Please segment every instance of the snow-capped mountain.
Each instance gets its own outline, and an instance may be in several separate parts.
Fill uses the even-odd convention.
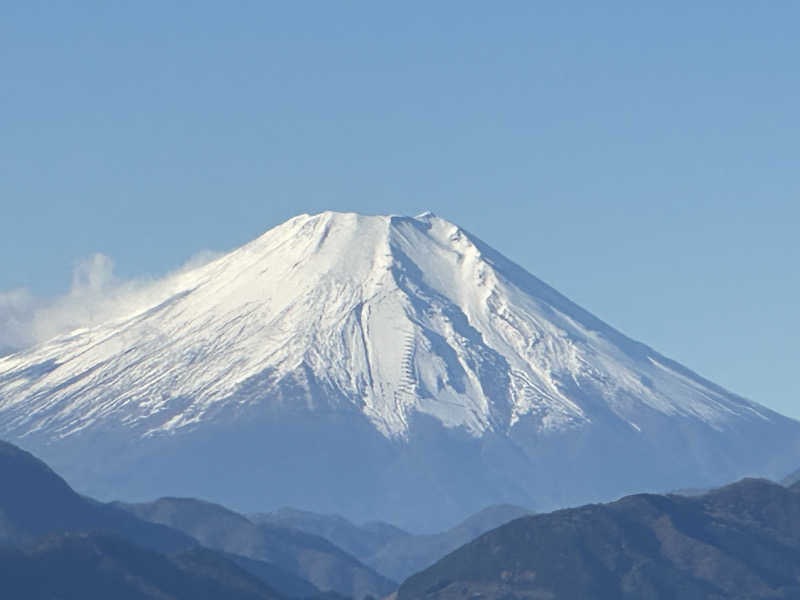
[[[296,217],[241,248],[199,268],[170,277],[121,319],[63,336],[28,351],[0,359],[0,435],[38,452],[84,491],[105,496],[200,495],[248,510],[264,510],[283,504],[340,512],[355,518],[378,517],[409,526],[443,525],[491,502],[515,502],[542,508],[609,497],[631,491],[714,484],[746,474],[777,476],[789,471],[799,459],[800,424],[726,391],[601,322],[467,232],[429,213],[413,218],[329,213]]]

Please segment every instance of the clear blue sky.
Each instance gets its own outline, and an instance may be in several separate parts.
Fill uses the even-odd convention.
[[[799,226],[800,222],[800,4],[793,2],[550,3],[524,2],[353,3],[345,2],[19,2],[0,3],[0,252],[0,291],[24,287],[39,297],[65,293],[74,264],[95,251],[110,255],[123,279],[165,273],[202,249],[232,249],[296,213],[329,209],[411,215],[429,209],[470,230],[608,322],[728,388],[800,418]]]

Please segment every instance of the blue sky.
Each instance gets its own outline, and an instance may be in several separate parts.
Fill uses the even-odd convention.
[[[297,213],[330,209],[407,215],[430,210],[465,227],[609,323],[732,390],[800,418],[800,385],[798,378],[800,224],[800,68],[800,5],[795,3],[679,2],[659,7],[642,3],[536,2],[342,3],[7,2],[0,4],[0,250],[5,258],[0,274],[0,337],[10,294],[25,291],[23,302],[44,303],[69,292],[76,266],[98,251],[111,258],[119,281],[159,276],[202,251],[232,249]]]

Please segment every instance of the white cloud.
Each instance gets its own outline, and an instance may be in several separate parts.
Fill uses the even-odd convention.
[[[90,256],[76,264],[73,271],[71,288],[66,294],[53,298],[36,298],[28,290],[20,288],[0,293],[0,355],[24,349],[75,329],[89,327],[126,315],[148,304],[157,303],[162,296],[169,291],[169,282],[175,275],[202,266],[220,255],[209,251],[203,251],[194,256],[178,270],[159,279],[120,280],[113,273],[113,262],[108,256],[98,253]]]
[[[16,289],[6,292],[0,292],[0,355],[30,345],[34,342],[30,325],[36,310],[37,302],[26,289]]]
[[[96,253],[85,259],[77,264],[73,272],[72,285],[72,293],[80,294],[86,292],[93,293],[100,292],[105,288],[114,283],[113,267],[113,263],[111,259],[105,255]]]

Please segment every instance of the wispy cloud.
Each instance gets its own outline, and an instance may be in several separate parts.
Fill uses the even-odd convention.
[[[107,255],[96,253],[78,262],[73,269],[71,287],[65,295],[49,298],[35,297],[28,289],[20,288],[0,293],[0,356],[30,347],[64,333],[80,328],[90,327],[126,315],[151,301],[156,302],[167,290],[169,280],[179,273],[202,266],[217,257],[217,253],[203,251],[193,257],[177,271],[158,279],[122,280],[115,276],[113,262]]]
[[[20,288],[0,293],[0,355],[31,345],[33,341],[31,325],[37,306],[37,300],[25,289]]]

